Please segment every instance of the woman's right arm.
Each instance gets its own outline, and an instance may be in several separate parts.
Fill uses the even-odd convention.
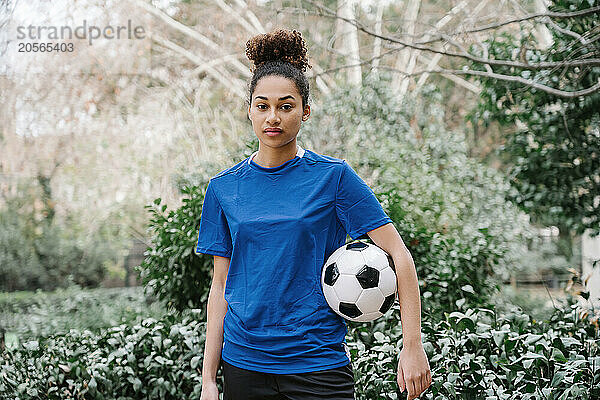
[[[223,342],[223,327],[224,317],[227,311],[227,303],[224,297],[225,284],[230,262],[230,258],[218,256],[214,255],[214,269],[212,281],[207,304],[207,320],[206,337],[203,361],[202,376],[202,395],[201,399],[206,400],[218,399],[218,393],[216,383],[216,375],[220,361]]]

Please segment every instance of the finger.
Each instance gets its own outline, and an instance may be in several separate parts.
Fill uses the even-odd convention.
[[[420,385],[419,380],[416,376],[413,380],[413,388],[414,386],[413,393],[413,398],[415,398],[415,399],[419,396],[420,392]]]
[[[415,393],[414,395],[416,399],[419,395],[420,395],[423,390],[422,382],[422,378],[421,376],[417,376],[415,379]]]
[[[397,381],[400,388],[402,392],[404,392],[406,388],[406,382],[405,382],[403,370],[401,364],[399,364],[398,367],[398,374]]]
[[[414,399],[416,396],[415,379],[411,377],[407,379],[408,395],[408,399]]]
[[[425,373],[423,373],[420,380],[420,388],[419,395],[426,390],[427,386],[427,374]]]
[[[426,380],[427,387],[431,386],[432,382],[432,379],[431,370],[428,370],[427,373],[427,382]]]

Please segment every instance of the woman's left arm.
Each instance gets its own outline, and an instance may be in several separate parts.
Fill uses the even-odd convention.
[[[401,391],[408,390],[408,400],[413,399],[417,397],[432,384],[431,373],[427,357],[423,348],[421,337],[421,313],[420,294],[415,266],[411,255],[395,227],[391,222],[367,233],[376,245],[388,253],[393,258],[397,279],[397,288],[401,314],[403,341],[403,346],[399,356],[397,382]]]

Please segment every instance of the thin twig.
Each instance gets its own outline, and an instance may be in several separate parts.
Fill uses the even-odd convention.
[[[380,64],[379,69],[384,69],[399,73],[405,76],[416,76],[427,73],[465,75],[470,75],[481,76],[493,79],[512,82],[517,82],[529,87],[535,88],[558,97],[569,98],[573,98],[590,95],[600,90],[600,80],[594,85],[588,88],[571,92],[558,89],[527,79],[518,76],[514,76],[484,71],[472,70],[458,70],[440,69],[426,70],[410,73],[405,72],[392,67],[382,66]],[[327,73],[347,68],[353,67],[355,65],[347,65],[325,70],[321,73]],[[364,64],[364,61],[359,64]]]
[[[317,8],[325,10],[331,17],[340,19],[352,24],[358,29],[371,36],[385,40],[389,42],[399,44],[402,48],[407,47],[419,50],[445,55],[451,57],[456,57],[466,59],[478,63],[500,66],[520,68],[528,70],[537,70],[563,67],[600,66],[600,59],[596,58],[592,59],[586,59],[566,60],[555,62],[525,63],[509,60],[501,60],[485,58],[474,56],[469,53],[460,53],[450,52],[421,45],[417,42],[413,43],[405,41],[386,35],[379,34],[367,28],[356,19],[351,19],[339,16],[330,9],[311,0],[304,0],[316,6]],[[546,16],[546,14],[540,14],[536,16]],[[598,11],[600,7],[595,7]]]

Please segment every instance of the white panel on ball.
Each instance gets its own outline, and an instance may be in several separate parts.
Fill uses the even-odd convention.
[[[355,303],[362,291],[362,288],[354,275],[341,274],[338,278],[336,282],[333,287],[337,295],[340,302]]]
[[[378,310],[382,305],[385,299],[379,287],[364,289],[357,300],[356,305],[360,310],[367,313],[371,310]]]
[[[375,246],[371,245],[369,248],[362,252],[364,258],[365,264],[377,269],[381,271],[383,269],[389,265],[386,253],[382,250]]]
[[[379,312],[372,312],[374,313],[365,314],[353,319],[352,320],[356,322],[367,322],[372,321],[382,316],[383,314]]]
[[[338,265],[339,272],[344,274],[355,275],[360,269],[364,267],[365,263],[364,259],[360,251],[351,250],[349,251],[346,250],[340,255],[336,261]]]
[[[396,292],[397,288],[397,280],[396,275],[392,269],[389,267],[380,271],[380,276],[379,287],[384,295],[387,296]]]
[[[334,251],[329,257],[327,261],[327,265],[337,261],[342,254],[343,254],[345,250],[343,246]]]
[[[333,287],[325,284],[322,285],[324,295],[327,302],[336,304],[339,303],[338,296]]]

